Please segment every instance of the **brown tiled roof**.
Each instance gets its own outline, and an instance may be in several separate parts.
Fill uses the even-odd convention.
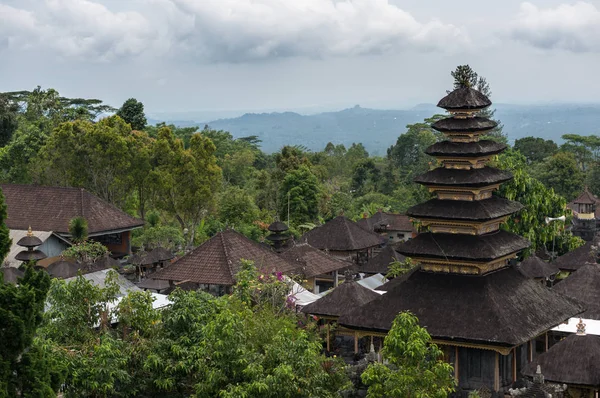
[[[131,216],[83,189],[62,187],[51,187],[32,185],[2,184],[1,188],[6,200],[8,215],[6,223],[9,229],[27,230],[28,226],[37,231],[52,231],[57,233],[68,234],[69,221],[76,217],[84,217],[87,221],[89,234],[96,234],[118,230],[132,229],[144,225],[143,221]]]
[[[194,283],[224,285],[229,286],[235,283],[234,278],[240,268],[240,259],[254,261],[257,268],[272,271],[289,272],[296,268],[294,264],[284,259],[265,247],[251,240],[234,230],[229,229],[218,233],[210,239],[199,246],[189,253],[172,263],[169,267],[152,274],[153,279],[180,281],[189,281]]]
[[[576,204],[595,204],[599,201],[598,200],[594,195],[590,193],[587,187],[586,187],[584,191],[580,194],[580,196],[573,200],[571,203]]]
[[[379,211],[372,216],[367,218],[362,218],[356,222],[358,225],[370,231],[374,231],[379,225],[386,225],[388,230],[397,231],[415,231],[414,227],[409,217],[403,214],[389,213]]]
[[[322,250],[343,251],[352,251],[365,249],[378,246],[384,242],[383,238],[379,235],[373,232],[361,228],[358,224],[343,216],[339,216],[322,225],[313,229],[305,234],[302,239],[314,247]]]
[[[333,257],[320,250],[313,247],[306,243],[299,243],[282,253],[281,256],[292,263],[297,264],[297,271],[303,274],[307,278],[336,271],[340,271],[353,266],[353,263],[341,260]]]

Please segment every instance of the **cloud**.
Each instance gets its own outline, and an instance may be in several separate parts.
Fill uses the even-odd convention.
[[[391,4],[386,0],[240,0],[170,0],[181,12],[194,17],[194,25],[180,44],[199,57],[220,61],[247,61],[290,56],[326,57],[400,52],[406,49],[433,50],[445,50],[468,45],[467,33],[455,26],[435,20],[423,23],[418,21],[409,13]]]
[[[135,7],[128,11],[113,11],[98,0],[37,0],[35,6],[18,8],[0,5],[0,37],[9,37],[4,42],[4,47],[26,50],[36,46],[53,50],[65,57],[106,61],[143,54],[187,56],[202,62],[243,62],[295,56],[316,58],[386,53],[399,53],[408,49],[426,51],[450,51],[470,45],[467,34],[462,28],[434,19],[424,22],[417,21],[411,14],[384,0],[150,0],[123,2],[122,7]]]
[[[510,36],[514,39],[542,49],[561,49],[576,52],[600,52],[600,11],[593,4],[586,2],[579,2],[572,4],[561,4],[554,8],[540,8],[528,2],[521,4],[520,11],[511,25]]]

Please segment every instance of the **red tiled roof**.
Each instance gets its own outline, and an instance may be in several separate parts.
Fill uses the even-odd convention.
[[[320,250],[313,247],[306,243],[300,243],[292,247],[281,254],[282,257],[293,263],[298,264],[298,270],[307,278],[332,272],[338,270],[343,270],[353,266],[353,263],[341,260],[333,257]]]
[[[87,221],[89,234],[131,229],[144,225],[143,221],[133,217],[83,189],[63,187],[52,187],[32,185],[2,184],[1,188],[6,200],[8,216],[6,222],[9,229],[25,230],[30,226],[35,231],[50,231],[67,234],[69,221],[76,217],[84,217]]]
[[[199,246],[189,253],[177,260],[168,267],[153,274],[151,278],[156,279],[178,281],[188,281],[196,283],[222,285],[230,286],[235,283],[234,278],[240,268],[240,259],[254,261],[257,268],[272,271],[288,272],[294,269],[295,265],[280,257],[267,248],[249,239],[236,231],[230,229],[218,233],[210,239]]]

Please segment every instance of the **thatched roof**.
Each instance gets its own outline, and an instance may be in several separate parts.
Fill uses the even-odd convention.
[[[375,231],[383,226],[388,230],[393,231],[414,231],[414,227],[409,217],[403,214],[391,213],[379,211],[367,218],[362,218],[357,221],[358,225],[370,231]]]
[[[97,271],[98,270],[113,268],[120,268],[121,265],[119,261],[107,255],[104,255],[93,263],[91,267],[93,269]]]
[[[437,106],[449,110],[469,109],[474,110],[486,108],[491,105],[491,101],[483,94],[481,92],[469,87],[462,87],[452,91],[438,102]]]
[[[17,283],[17,279],[20,278],[24,276],[24,272],[14,267],[0,267],[0,271],[3,275],[3,279],[4,283],[10,283],[15,284]]]
[[[518,252],[530,246],[530,242],[519,236],[503,230],[499,230],[485,235],[468,235],[444,233],[421,233],[417,237],[397,245],[396,250],[400,253],[410,258],[421,257],[428,257],[448,259],[459,259],[477,261],[489,261]]]
[[[508,200],[495,195],[490,198],[482,200],[472,201],[431,199],[431,200],[416,205],[407,210],[407,214],[412,217],[419,219],[431,218],[434,219],[444,219],[478,221],[486,221],[510,215],[524,208],[519,202]]]
[[[563,383],[571,385],[588,386],[598,388],[600,385],[600,336],[593,335],[586,335],[572,334],[554,345],[546,352],[536,356],[532,362],[524,368],[523,374],[529,376],[533,376],[537,365],[541,366],[542,372],[546,380],[558,383]]]
[[[15,259],[21,261],[25,262],[42,260],[43,259],[47,257],[45,253],[44,253],[40,250],[36,249],[34,250],[24,250],[18,253],[15,257]]]
[[[475,187],[487,186],[504,182],[511,180],[513,176],[510,172],[487,166],[479,169],[470,169],[466,170],[460,169],[449,169],[441,167],[431,170],[415,178],[414,181],[419,184],[428,185],[454,186]]]
[[[268,226],[268,230],[275,233],[284,232],[289,230],[289,227],[284,223],[280,221],[276,221],[274,222]]]
[[[335,258],[320,250],[313,247],[306,243],[298,243],[280,254],[281,257],[296,265],[295,271],[300,273],[307,278],[332,272],[345,270],[354,265],[352,263]]]
[[[549,263],[544,261],[535,255],[532,255],[520,263],[518,270],[526,277],[534,279],[547,278],[558,273],[560,271],[553,263]]]
[[[157,247],[150,252],[152,257],[158,262],[169,260],[173,259],[175,257],[171,250],[161,247]]]
[[[419,271],[413,272],[405,282],[378,298],[338,319],[340,324],[352,328],[384,332],[389,331],[393,321],[399,312],[410,311],[418,317],[420,323],[436,339],[476,342],[506,346],[514,346],[522,344],[583,311],[581,307],[571,299],[550,290],[533,280],[526,278],[511,267],[482,276],[467,276],[463,275],[430,273]]]
[[[148,290],[146,289],[160,291],[166,289],[170,287],[170,283],[168,281],[164,280],[159,280],[150,278],[146,278],[135,284],[141,289]]]
[[[42,240],[33,234],[33,233],[30,228],[26,236],[25,236],[19,239],[17,243],[18,246],[25,247],[34,247],[42,245]]]
[[[444,141],[438,142],[428,147],[425,151],[428,155],[435,156],[469,157],[476,157],[496,154],[502,152],[507,147],[504,144],[489,140],[482,140],[480,141],[467,143],[463,143],[448,141]]]
[[[153,254],[152,256],[152,252],[144,251],[140,251],[133,254],[128,258],[127,262],[130,264],[146,266],[155,264],[155,263],[159,262]]]
[[[382,244],[384,240],[381,236],[373,232],[361,228],[358,224],[343,216],[338,216],[322,225],[311,230],[303,236],[302,240],[314,247],[322,250],[343,251],[353,251],[362,250],[378,246]]]
[[[474,133],[487,131],[497,127],[497,123],[492,120],[482,117],[460,118],[455,118],[452,117],[443,119],[437,121],[431,125],[432,128],[443,133],[446,132]]]
[[[575,299],[582,303],[586,310],[581,316],[582,318],[600,320],[600,265],[596,264],[587,264],[553,287],[553,290],[560,293]]]
[[[309,314],[325,316],[338,317],[351,311],[381,296],[372,290],[362,286],[357,281],[346,281],[339,285],[329,293],[315,301],[303,307],[302,312]]]
[[[366,264],[359,269],[360,272],[375,274],[380,273],[384,275],[388,273],[389,264],[394,261],[398,261],[401,262],[405,261],[406,257],[396,251],[392,245],[388,245],[379,253],[375,256],[369,259]]]
[[[77,263],[65,260],[59,260],[49,265],[46,270],[51,277],[61,279],[71,278],[72,277],[77,276],[80,269],[80,267]]]
[[[411,277],[412,274],[419,271],[420,267],[421,266],[417,265],[403,274],[395,277],[377,288],[378,291],[390,291],[400,286]]]
[[[591,263],[596,263],[597,256],[592,248],[592,242],[587,242],[582,246],[563,255],[557,258],[553,263],[558,268],[563,271],[573,272],[578,270],[586,264]]]
[[[234,278],[240,268],[240,263],[242,259],[254,261],[256,267],[268,271],[275,271],[288,272],[294,269],[295,265],[277,255],[262,245],[249,239],[238,232],[230,229],[218,233],[210,239],[199,246],[189,253],[172,263],[169,267],[152,274],[152,278],[157,279],[177,281],[189,281],[194,283],[224,285],[232,285],[236,282]]]

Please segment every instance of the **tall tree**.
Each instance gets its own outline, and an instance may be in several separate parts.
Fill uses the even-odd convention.
[[[443,353],[435,344],[431,343],[431,337],[425,329],[419,326],[417,318],[409,312],[402,312],[395,319],[390,330],[384,340],[383,357],[390,363],[386,365],[379,363],[371,364],[361,376],[362,382],[368,386],[367,398],[402,397],[421,397],[444,398],[454,391],[455,385],[451,366],[443,360]]]
[[[288,220],[288,210],[289,208],[290,224],[295,225],[312,222],[317,219],[319,211],[319,201],[321,193],[321,188],[318,179],[307,166],[300,166],[299,168],[287,174],[284,179],[280,189],[279,209],[280,219],[284,220]]]
[[[558,150],[557,144],[551,140],[545,140],[542,138],[529,136],[515,140],[514,149],[518,151],[526,157],[528,165],[540,162],[546,158],[555,154]]]
[[[144,113],[144,107],[143,103],[138,101],[134,98],[130,98],[124,102],[122,106],[117,110],[117,115],[122,118],[125,122],[130,124],[133,130],[142,130],[146,127],[147,123],[146,117]]]
[[[19,107],[17,103],[13,101],[5,95],[0,94],[0,146],[5,146],[10,140],[13,134],[16,130],[18,126],[18,117]]]
[[[583,191],[585,175],[579,168],[573,153],[558,152],[532,168],[532,175],[544,184],[546,187],[551,188],[558,194],[570,201]]]

